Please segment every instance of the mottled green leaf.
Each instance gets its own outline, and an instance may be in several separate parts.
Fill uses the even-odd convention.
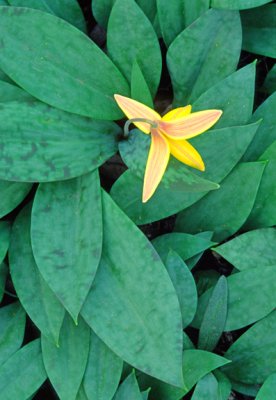
[[[238,10],[247,9],[255,7],[258,7],[262,5],[270,2],[272,0],[211,0],[211,6],[214,8],[219,8],[233,10]]]
[[[229,400],[229,398],[231,391],[231,383],[229,379],[227,378],[225,374],[218,370],[214,371],[214,373],[218,383],[218,387],[217,400]]]
[[[98,119],[117,119],[122,115],[113,98],[113,94],[117,92],[128,96],[129,90],[126,81],[108,57],[84,34],[65,21],[50,14],[29,8],[1,7],[0,12],[1,35],[0,66],[11,78],[28,92],[38,99],[63,110]]]
[[[255,398],[260,388],[260,385],[247,384],[240,382],[234,381],[231,377],[231,383],[233,388],[236,392],[244,394],[246,396],[250,396]]]
[[[123,361],[117,356],[96,336],[92,330],[91,333],[89,355],[83,382],[84,389],[89,399],[106,400],[112,400],[120,381],[123,365]]]
[[[132,372],[124,381],[120,386],[114,398],[114,400],[130,400],[128,399],[135,400],[141,400],[143,399],[141,394],[139,388],[134,372]]]
[[[102,258],[93,285],[82,310],[83,317],[99,337],[117,354],[125,361],[144,372],[180,387],[182,383],[181,365],[182,361],[182,330],[181,315],[177,296],[164,266],[150,243],[143,234],[125,215],[116,205],[107,194],[103,193],[103,216],[104,236]]]
[[[276,225],[276,210],[275,206],[276,200],[276,182],[275,178],[276,162],[276,139],[274,142],[265,152],[260,158],[260,160],[267,161],[267,164],[264,172],[253,208],[248,219],[242,229],[250,229],[273,226]]]
[[[276,311],[273,311],[270,315],[258,322],[235,341],[225,354],[226,357],[233,362],[222,369],[230,378],[244,383],[251,384],[263,383],[269,375],[276,372],[276,338],[275,334],[276,328]]]
[[[137,224],[143,224],[152,222],[176,213],[188,207],[206,194],[206,192],[190,193],[183,189],[183,179],[185,179],[187,169],[183,164],[178,162],[171,157],[172,166],[170,171],[170,164],[167,171],[168,177],[172,176],[175,171],[173,167],[178,165],[179,175],[180,181],[178,190],[171,187],[168,191],[163,182],[166,177],[166,173],[153,197],[146,203],[141,203],[143,179],[138,179],[128,171],[119,178],[113,187],[111,193],[114,199],[127,214]],[[244,153],[246,149],[253,137],[260,123],[256,123],[247,126],[233,127],[216,130],[212,130],[205,134],[191,140],[204,159],[206,170],[204,174],[193,169],[193,173],[210,180],[214,182],[219,182],[227,176]],[[131,140],[129,144],[120,143],[120,148],[129,149],[133,149],[126,161],[131,169],[139,163],[141,159],[146,159],[149,143],[144,148],[142,144],[150,139],[138,131],[133,131],[137,138]],[[138,145],[129,147],[132,143]],[[141,176],[144,169],[141,167]],[[146,139],[141,139],[141,137],[146,137]],[[218,154],[223,155],[218,158]],[[125,156],[122,150],[121,154]]]
[[[20,183],[0,180],[0,192],[1,196],[0,209],[0,217],[4,216],[15,209],[27,195],[32,188],[32,184],[26,183]]]
[[[116,137],[120,130],[117,125],[112,122],[96,121],[60,111],[38,102],[26,103],[10,102],[12,103],[0,104],[0,122],[1,126],[0,139],[0,179],[15,181],[24,181],[28,182],[62,180],[81,175],[95,169],[116,152],[117,146]]]
[[[270,71],[268,73],[265,80],[263,87],[267,93],[272,94],[276,91],[276,65],[274,65]]]
[[[274,58],[276,57],[276,26],[275,22],[276,16],[276,4],[267,4],[267,5],[249,10],[241,12],[241,18],[243,31],[242,44],[242,48],[246,51],[262,55]]]
[[[203,255],[204,253],[204,251],[203,251],[199,253],[187,260],[186,261],[187,264],[190,270],[191,269],[195,267],[195,266],[199,261]],[[204,239],[211,240],[213,235],[213,232],[212,232],[206,231],[208,232],[201,232],[196,235]]]
[[[5,257],[9,246],[10,238],[10,223],[6,221],[0,221],[0,262],[1,264]]]
[[[260,157],[263,153],[276,139],[276,116],[274,111],[276,108],[276,93],[274,93],[264,102],[260,106],[256,111],[253,116],[252,121],[258,121],[262,119],[261,123],[258,129],[254,138],[248,148],[243,158],[243,161],[254,161]]]
[[[212,9],[208,11],[199,18],[191,25],[180,34],[176,38],[169,47],[167,55],[167,62],[173,86],[174,94],[174,103],[177,105],[184,105],[197,99],[201,94],[221,80],[236,70],[237,64],[240,56],[241,46],[241,30],[239,14],[236,12],[232,12]]]
[[[263,385],[259,391],[257,395],[256,400],[271,400],[275,394],[276,382],[276,373],[272,374],[265,380],[265,381]]]
[[[47,374],[60,399],[61,400],[75,400],[77,394],[80,387],[85,370],[89,351],[90,329],[80,317],[77,327],[74,323],[70,316],[66,313],[61,330],[60,335],[59,347],[56,346],[42,335],[42,347],[43,359]]]
[[[191,398],[191,400],[202,400],[211,399],[215,400],[217,399],[218,391],[218,384],[217,380],[213,374],[209,373],[199,380],[196,386],[193,394]]]
[[[1,397],[6,400],[13,400],[17,399],[20,400],[26,399],[34,393],[42,384],[46,379],[46,373],[44,367],[42,358],[40,340],[38,339],[29,343],[19,350],[9,358],[7,362],[0,367],[0,389]]]
[[[31,95],[22,89],[8,82],[2,81],[0,81],[0,102],[3,103],[13,101],[30,101],[35,100]]]
[[[9,271],[7,266],[3,261],[0,265],[0,302],[2,301],[4,294],[5,287],[6,283],[6,281],[8,274]]]
[[[117,0],[112,9],[108,23],[107,38],[107,44],[108,54],[130,83],[133,63],[137,61],[148,85],[151,93],[154,96],[159,84],[161,74],[162,62],[161,54],[158,40],[153,27],[143,12],[134,0]],[[114,93],[122,94],[118,86]]]
[[[176,230],[189,233],[195,233],[209,230],[214,232],[214,240],[221,241],[235,233],[244,223],[252,210],[265,166],[264,162],[256,162],[254,163],[244,163],[237,166],[222,183],[219,190],[208,194],[194,205],[183,211],[177,221]],[[216,207],[219,203],[222,207]]]
[[[81,385],[75,400],[89,400],[86,394],[84,389],[83,384]]]
[[[203,350],[212,351],[216,346],[224,330],[227,314],[228,306],[227,308],[228,296],[228,287],[226,278],[223,276],[221,276],[215,286],[210,297],[201,322],[199,333],[198,344],[198,348]]]
[[[41,1],[33,0],[8,0],[8,3],[12,6],[34,8],[46,12],[48,12],[59,17],[63,19],[85,32],[86,30],[86,26],[83,14],[77,0],[39,0]]]
[[[220,274],[216,271],[212,269],[208,269],[204,270],[200,270],[196,271],[194,275],[196,280],[198,295],[199,296],[200,296],[206,291],[210,288],[214,287],[218,280],[220,276]]]
[[[31,205],[27,205],[20,213],[16,219],[13,226],[9,256],[11,275],[15,289],[21,303],[32,320],[47,338],[57,344],[60,330],[64,315],[64,309],[54,294],[50,289],[42,277],[35,262],[32,251],[30,234],[31,224]]]
[[[131,98],[145,104],[151,108],[155,108],[154,107],[151,94],[149,88],[142,72],[137,61],[134,61],[132,68],[131,75]]]
[[[181,32],[194,21],[209,8],[209,4],[210,0],[193,1],[185,0],[173,0],[169,1],[163,0],[157,0],[157,7],[159,19],[162,35],[167,46],[169,46],[179,33]]]
[[[276,307],[276,267],[275,266],[261,266],[243,271],[232,275],[227,278],[228,290],[228,303],[227,316],[224,330],[229,331],[239,329],[261,319],[271,312]],[[193,322],[193,326],[199,327],[213,289],[209,289],[200,297],[196,316]]]
[[[213,250],[224,258],[238,269],[242,271],[243,270],[260,266],[264,267],[268,265],[276,265],[276,254],[275,250],[276,246],[276,232],[274,228],[269,228],[265,229],[260,229],[251,231],[238,236],[226,243],[214,248]]]
[[[31,233],[34,256],[40,272],[47,283],[76,322],[80,310],[90,289],[92,283],[95,276],[101,255],[102,241],[102,218],[100,185],[98,171],[67,181],[43,184],[40,185],[35,197],[32,213],[32,226]]]
[[[225,127],[241,125],[247,123],[251,117],[253,107],[255,87],[255,77],[256,63],[254,62],[235,72],[206,91],[193,103],[193,111],[200,111],[206,109],[220,109],[224,112],[215,126],[216,129]]]
[[[91,2],[93,15],[97,22],[104,28],[106,28],[111,10],[115,2],[115,0],[94,0]]]
[[[191,235],[183,233],[178,233],[174,232],[159,236],[152,241],[154,247],[163,261],[164,262],[166,261],[169,251],[172,250],[174,251],[185,261],[189,259],[195,255],[211,247],[213,242],[207,239],[207,240],[196,235]]]
[[[24,335],[25,325],[25,313],[19,302],[15,302],[7,306],[0,308],[0,333],[1,331],[0,340],[0,366],[13,355],[20,347],[22,343]],[[0,378],[1,381],[1,375]]]
[[[196,311],[197,305],[197,294],[196,285],[192,275],[187,266],[182,259],[177,253],[173,251],[169,251],[165,265],[175,288],[178,298],[181,310],[182,318],[182,323],[183,329],[187,327],[193,319]]]

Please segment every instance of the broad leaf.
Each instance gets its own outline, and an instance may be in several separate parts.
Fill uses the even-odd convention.
[[[239,14],[236,12],[232,12],[212,9],[208,11],[199,18],[191,25],[180,34],[176,38],[169,47],[167,55],[167,61],[168,67],[172,81],[174,93],[174,103],[180,106],[192,102],[208,89],[227,76],[235,71],[240,56],[241,44],[241,28]]]
[[[28,93],[22,89],[15,85],[1,80],[0,83],[0,102],[3,103],[13,101],[34,101],[35,99]]]
[[[7,266],[3,261],[0,265],[0,301],[1,303],[4,295],[5,288],[6,282],[6,281],[9,271]]]
[[[265,80],[263,87],[267,93],[272,94],[276,91],[276,65],[274,65],[270,71],[268,73]]]
[[[88,357],[89,349],[90,332],[89,328],[81,318],[78,323],[77,327],[67,313],[63,322],[60,334],[60,339],[58,347],[42,336],[42,344],[43,361],[49,378],[60,399],[63,400],[75,400],[77,394],[80,387],[85,370]]]
[[[14,210],[22,201],[27,195],[30,191],[33,185],[29,183],[20,183],[0,180],[0,191],[1,195],[0,210],[0,218],[6,215],[10,212]]]
[[[262,5],[270,2],[272,0],[211,0],[211,6],[214,8],[219,8],[233,10],[239,10],[252,8],[261,6]]]
[[[128,363],[144,372],[177,386],[182,386],[182,330],[181,315],[177,297],[164,265],[149,242],[139,229],[133,224],[108,196],[103,191],[103,215],[104,237],[102,257],[95,280],[82,310],[83,317],[99,337],[117,354]]]
[[[227,378],[225,374],[218,370],[214,371],[214,373],[218,383],[218,387],[217,400],[229,400],[229,397],[231,393],[231,383],[229,379]]]
[[[9,256],[11,275],[14,287],[21,303],[32,320],[44,335],[50,340],[57,344],[60,330],[64,315],[64,309],[54,294],[50,289],[42,277],[35,262],[32,250],[30,234],[31,222],[31,205],[27,205],[20,213],[16,219],[13,226]]]
[[[256,400],[267,400],[272,399],[275,394],[276,380],[276,373],[273,373],[266,379],[263,385],[259,391],[257,395]]]
[[[9,246],[10,238],[10,224],[6,221],[0,221],[0,262],[1,264],[5,257]]]
[[[201,379],[197,384],[194,391],[193,396],[192,394],[191,400],[197,400],[216,399],[218,395],[218,383],[216,377],[211,373],[210,373],[201,378]]]
[[[135,400],[143,400],[141,392],[140,392],[138,384],[134,372],[132,372],[124,381],[120,386],[114,398],[114,400],[130,400],[128,399]]]
[[[101,257],[102,239],[102,217],[100,184],[97,171],[74,179],[61,182],[49,183],[40,185],[35,197],[32,213],[32,226],[31,233],[34,256],[40,272],[47,283],[76,322],[78,315],[92,284]]]
[[[63,110],[98,119],[117,119],[122,115],[113,98],[113,94],[117,92],[128,96],[129,90],[126,81],[108,57],[84,34],[65,21],[50,14],[29,8],[0,7],[0,22],[2,30],[0,56],[0,66],[13,80],[36,98]]]
[[[131,75],[131,98],[140,102],[150,107],[150,108],[154,108],[154,107],[151,94],[147,83],[137,61],[134,61],[132,68]]]

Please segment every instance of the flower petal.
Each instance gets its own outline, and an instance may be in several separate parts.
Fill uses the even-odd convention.
[[[141,103],[137,101],[121,95],[115,94],[114,96],[117,103],[128,119],[139,118],[144,118],[153,121],[157,121],[161,119],[160,115],[152,109]],[[145,133],[150,133],[151,126],[147,123],[141,122],[134,122],[135,126]]]
[[[214,125],[218,120],[222,114],[222,110],[206,110],[204,111],[196,112],[189,115],[185,117],[171,121],[163,121],[163,120],[159,122],[159,128],[161,132],[171,139],[175,140],[188,139],[198,135],[204,132]]]
[[[190,114],[192,109],[192,106],[190,105],[184,107],[180,107],[173,109],[164,115],[162,118],[163,121],[172,121],[186,116]]]
[[[169,160],[170,154],[170,149],[169,144],[167,140],[164,136],[159,133],[157,129],[152,129],[151,133],[151,144],[146,167],[144,179],[143,193],[142,200],[144,203],[148,201],[154,193],[164,174]]]
[[[170,150],[171,154],[181,162],[192,167],[202,171],[206,170],[205,169],[204,163],[200,155],[192,145],[185,140],[179,140],[175,141],[173,140],[169,140]]]

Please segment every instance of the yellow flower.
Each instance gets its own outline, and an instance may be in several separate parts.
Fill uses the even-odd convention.
[[[206,131],[216,123],[222,114],[222,110],[207,110],[191,113],[191,106],[181,107],[172,110],[162,117],[154,110],[139,102],[129,98],[116,94],[114,96],[117,103],[129,120],[137,126],[140,130],[146,134],[151,134],[151,143],[145,173],[144,179],[142,201],[147,202],[153,195],[164,174],[171,154],[181,162],[204,172],[205,168],[202,158],[192,145],[185,140],[196,136]]]

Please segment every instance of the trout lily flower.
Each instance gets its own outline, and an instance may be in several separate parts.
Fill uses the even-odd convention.
[[[147,106],[135,100],[116,94],[114,96],[117,103],[129,120],[124,127],[128,129],[129,125],[132,123],[143,132],[146,134],[151,134],[151,143],[147,161],[144,179],[142,201],[145,203],[151,198],[158,186],[165,172],[171,154],[182,163],[199,170],[204,171],[205,169],[204,163],[200,155],[192,145],[186,140],[196,136],[204,132],[213,126],[218,120],[222,114],[222,110],[207,110],[191,113],[192,106],[181,107],[171,110],[162,117],[155,111]]]

